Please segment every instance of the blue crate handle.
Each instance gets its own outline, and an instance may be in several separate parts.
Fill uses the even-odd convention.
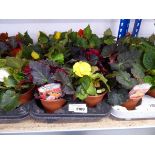
[[[134,25],[133,29],[132,34],[133,37],[137,37],[139,32],[142,20],[143,19],[136,19]]]
[[[129,26],[130,22],[130,19],[121,19],[120,22],[119,28],[118,35],[117,39],[119,39],[125,36],[128,31]]]

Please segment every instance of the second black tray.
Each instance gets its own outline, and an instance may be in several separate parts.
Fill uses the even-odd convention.
[[[28,103],[19,107],[12,111],[8,112],[0,111],[0,123],[9,123],[18,122],[28,117],[29,116],[30,104],[31,102]]]
[[[106,116],[110,114],[111,106],[104,101],[100,104],[99,104],[94,108],[88,108],[88,113],[76,113],[68,111],[68,104],[74,104],[78,103],[82,104],[83,103],[78,101],[74,102],[69,101],[64,107],[59,110],[58,110],[53,113],[46,113],[43,108],[39,100],[33,100],[35,101],[31,104],[30,113],[31,117],[34,119],[42,121],[50,122],[56,120],[60,120],[66,119],[71,120],[78,119],[82,120],[95,119],[99,119]]]

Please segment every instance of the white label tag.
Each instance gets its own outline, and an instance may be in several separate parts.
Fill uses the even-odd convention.
[[[78,113],[87,113],[87,108],[86,104],[69,104],[69,109],[67,110],[72,111]]]

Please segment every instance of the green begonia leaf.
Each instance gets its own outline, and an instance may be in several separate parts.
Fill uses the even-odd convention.
[[[19,93],[18,95],[15,91],[9,90],[5,91],[7,92],[0,92],[0,109],[7,112],[10,111],[14,110],[15,108],[19,106]]]

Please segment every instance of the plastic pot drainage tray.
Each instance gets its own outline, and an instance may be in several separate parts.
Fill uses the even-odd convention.
[[[30,103],[28,103],[26,104],[21,106],[12,111],[8,112],[0,111],[0,122],[3,123],[8,123],[17,122],[22,120],[28,117],[30,109]]]
[[[47,121],[49,122],[53,120],[60,120],[66,119],[70,120],[79,119],[85,120],[92,119],[98,119],[106,116],[110,114],[111,106],[109,105],[104,101],[100,104],[93,108],[88,108],[88,109],[87,113],[79,113],[73,112],[68,110],[69,105],[72,104],[84,104],[84,103],[76,101],[76,102],[69,101],[65,106],[58,110],[53,113],[46,113],[43,108],[40,101],[38,100],[34,100],[34,101],[31,105],[31,109],[30,114],[32,118],[42,121]]]

